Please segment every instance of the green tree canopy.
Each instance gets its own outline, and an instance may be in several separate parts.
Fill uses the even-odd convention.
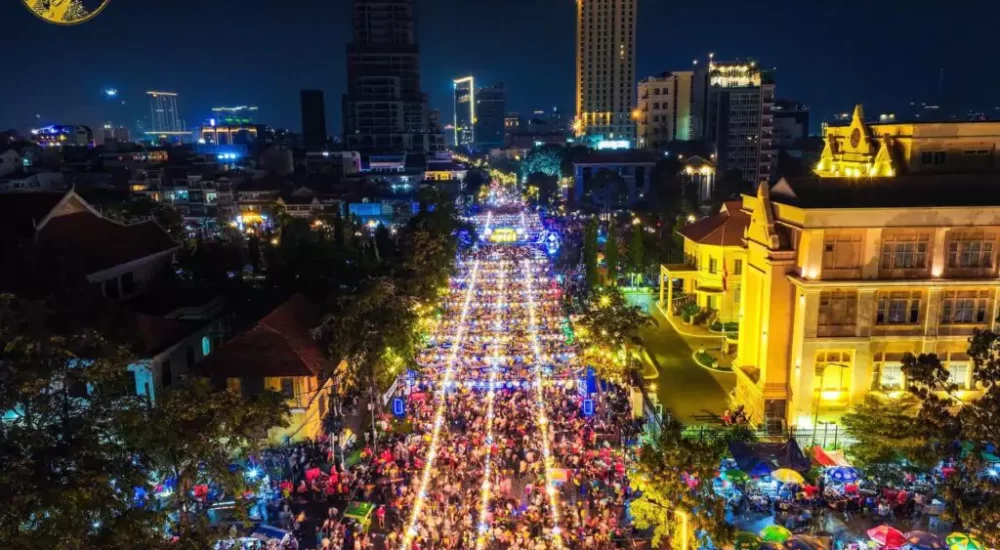
[[[267,430],[287,426],[289,412],[284,396],[273,390],[261,389],[239,393],[232,391],[213,391],[208,381],[202,378],[189,378],[161,393],[157,405],[148,411],[141,445],[152,469],[162,480],[169,476],[176,480],[176,488],[162,504],[169,515],[170,530],[184,541],[185,547],[194,548],[213,543],[225,533],[210,525],[204,504],[195,499],[192,492],[197,484],[211,484],[235,503],[236,517],[247,522],[251,502],[241,497],[250,486],[244,468],[233,469],[233,465],[245,466],[250,456],[258,454],[267,444]]]
[[[623,177],[615,171],[606,168],[602,168],[585,181],[585,186],[584,193],[592,198],[591,200],[598,199],[603,206],[605,212],[609,212],[620,207],[623,203],[627,195],[627,186]]]
[[[617,224],[613,218],[608,224],[607,235],[604,250],[605,262],[607,273],[607,281],[609,286],[616,286],[620,262],[620,250]]]
[[[678,530],[682,524],[678,519],[678,513],[687,514],[689,531],[700,537],[708,536],[716,548],[722,547],[733,540],[735,528],[725,520],[725,500],[714,492],[712,482],[717,473],[721,460],[727,451],[727,438],[714,432],[695,434],[686,431],[678,421],[671,419],[653,431],[653,435],[643,442],[629,478],[637,497],[629,504],[634,524],[641,529],[653,528],[653,545],[658,546],[672,537],[679,536]]]
[[[636,274],[641,274],[645,272],[648,265],[645,250],[645,231],[640,224],[634,224],[631,230],[628,248],[628,268],[631,273]]]
[[[982,390],[982,396],[977,399],[964,399],[960,391],[966,384],[965,380],[956,380],[935,354],[906,355],[901,359],[908,398],[887,403],[871,397],[844,418],[845,427],[857,441],[850,449],[850,453],[870,474],[882,481],[892,481],[906,470],[924,471],[942,461],[955,469],[940,488],[945,504],[945,519],[957,522],[956,530],[977,530],[990,541],[1000,541],[1000,468],[995,464],[1000,436],[1000,336],[995,330],[977,330],[971,338],[968,353],[972,361],[971,386]]]
[[[625,349],[634,344],[640,329],[653,322],[639,307],[630,305],[619,288],[601,288],[589,294],[584,303],[584,308],[577,322],[578,329],[577,334],[583,344],[585,360],[596,369],[598,375],[605,379],[626,383],[629,364]]]
[[[598,288],[599,284],[598,259],[598,234],[599,226],[596,218],[592,218],[587,221],[584,230],[582,252],[585,271],[585,276],[588,288],[592,290]]]
[[[550,144],[540,145],[535,147],[528,152],[521,164],[520,173],[522,179],[527,178],[530,174],[539,173],[549,176],[553,176],[558,177],[561,172],[561,165],[563,158],[566,153],[566,149],[560,145]]]
[[[166,524],[183,536],[179,548],[206,548],[219,534],[209,527],[204,507],[192,502],[187,490],[179,490],[158,505],[134,506],[133,490],[159,480],[178,479],[178,486],[189,490],[195,483],[211,483],[225,494],[236,496],[238,509],[246,509],[242,497],[245,481],[229,470],[261,447],[267,429],[283,425],[287,411],[283,398],[271,391],[248,396],[212,391],[206,380],[192,379],[160,392],[155,408],[137,392],[136,381],[129,369],[139,364],[126,347],[94,330],[52,322],[62,316],[39,302],[3,295],[0,304],[0,405],[7,414],[0,426],[0,490],[8,498],[0,512],[0,536],[5,548],[114,549],[167,547],[163,529]]]
[[[148,482],[146,465],[133,463],[133,458],[142,454],[139,435],[144,429],[146,404],[136,395],[134,381],[130,389],[127,367],[132,359],[127,350],[91,330],[79,329],[66,334],[52,333],[51,312],[42,303],[18,300],[9,294],[0,297],[0,405],[6,416],[0,424],[0,488],[5,497],[4,507],[0,508],[0,540],[6,548],[118,548],[143,547],[158,540],[154,534],[160,515],[134,511],[131,506],[132,488]]]

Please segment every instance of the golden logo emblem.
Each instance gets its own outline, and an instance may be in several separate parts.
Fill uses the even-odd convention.
[[[61,25],[72,25],[84,23],[94,18],[109,5],[110,0],[20,0],[36,16],[50,23]]]

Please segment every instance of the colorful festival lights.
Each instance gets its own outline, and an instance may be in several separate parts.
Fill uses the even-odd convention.
[[[542,355],[538,342],[538,331],[536,315],[535,294],[533,283],[533,267],[530,261],[524,260],[522,264],[525,274],[525,285],[528,302],[529,322],[529,335],[535,360],[534,365],[536,396],[536,420],[541,432],[546,487],[553,527],[552,532],[553,542],[557,548],[562,548],[561,530],[559,526],[559,515],[556,489],[553,482],[552,468],[554,461],[551,451],[548,428],[548,421],[545,411],[545,405],[542,370]]]
[[[401,549],[407,549],[416,533],[416,524],[426,500],[427,489],[433,469],[436,456],[441,428],[447,404],[445,393],[451,382],[455,363],[466,328],[466,319],[473,296],[479,270],[479,261],[475,260],[465,292],[465,297],[461,311],[454,345],[447,363],[442,380],[435,393],[438,402],[434,418],[431,440],[425,459],[425,463],[421,478],[420,487],[413,504],[413,508],[406,532],[403,537]]]

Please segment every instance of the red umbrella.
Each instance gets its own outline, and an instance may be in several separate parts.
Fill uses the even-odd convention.
[[[888,549],[897,549],[902,547],[907,542],[905,537],[902,532],[887,525],[880,525],[867,531],[868,536],[874,541]]]

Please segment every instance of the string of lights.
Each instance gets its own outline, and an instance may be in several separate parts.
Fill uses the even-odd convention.
[[[493,349],[493,358],[491,362],[490,374],[487,397],[486,432],[485,442],[486,450],[484,461],[484,471],[481,492],[477,541],[476,546],[478,550],[482,550],[487,542],[487,532],[489,528],[487,522],[492,484],[491,480],[492,470],[492,449],[494,441],[494,435],[493,431],[495,394],[497,387],[497,378],[499,369],[498,358],[500,354],[502,340],[499,335],[502,331],[503,326],[497,326],[498,331]],[[500,262],[496,284],[502,288],[506,287],[504,274],[505,262]]]
[[[420,487],[415,498],[407,529],[402,539],[401,550],[408,549],[417,532],[416,525],[426,500],[428,486],[433,470],[447,403],[446,392],[451,382],[455,363],[465,331],[465,322],[476,285],[479,269],[479,260],[475,260],[473,266],[465,292],[465,296],[459,319],[455,341],[443,375],[443,382],[436,391],[437,407],[435,412],[430,444],[425,459],[425,463],[421,478]]]
[[[529,337],[535,358],[534,366],[536,395],[536,422],[541,432],[546,488],[553,525],[552,530],[553,543],[558,548],[562,547],[561,529],[559,525],[559,516],[557,492],[553,483],[553,474],[552,469],[553,461],[548,430],[548,419],[545,412],[545,405],[543,385],[542,355],[538,342],[538,333],[533,275],[534,268],[529,260],[522,261],[525,277],[525,288],[528,301],[529,323]]]

